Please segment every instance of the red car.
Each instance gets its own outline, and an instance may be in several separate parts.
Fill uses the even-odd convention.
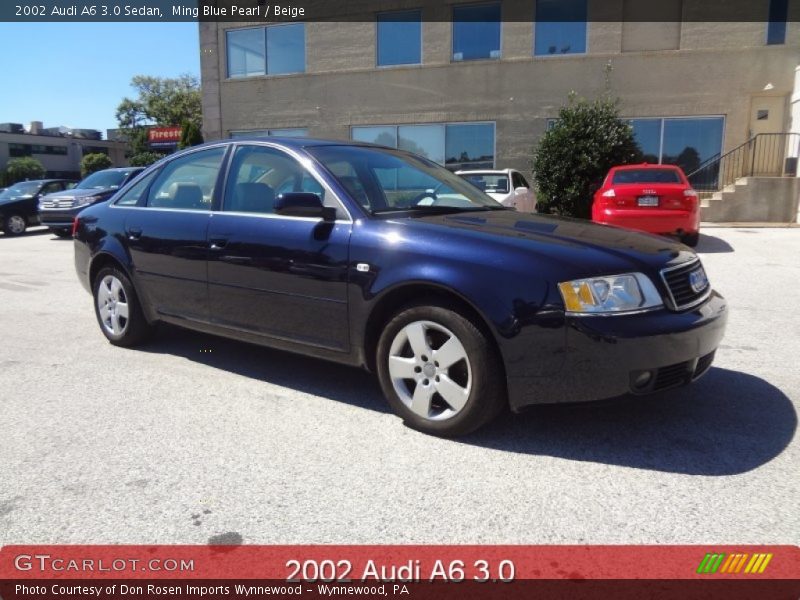
[[[656,234],[677,235],[683,243],[693,247],[697,245],[699,238],[700,211],[697,193],[692,188],[681,168],[670,165],[639,164],[614,167],[608,173],[601,188],[595,193],[592,208],[592,220],[597,223],[614,225]]]

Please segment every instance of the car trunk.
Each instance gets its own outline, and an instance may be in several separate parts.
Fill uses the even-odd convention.
[[[684,191],[689,188],[683,184],[668,184],[636,183],[634,184],[614,184],[613,189],[616,195],[612,198],[608,198],[608,207],[639,209],[645,210],[650,208],[655,209],[691,210],[696,201],[696,197],[684,195]]]

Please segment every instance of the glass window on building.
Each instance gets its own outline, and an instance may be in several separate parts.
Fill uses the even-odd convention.
[[[418,154],[440,164],[444,164],[445,154],[445,130],[443,125],[435,124],[437,125],[404,125],[398,127],[398,148]]]
[[[300,23],[285,25],[278,25],[262,28],[235,29],[226,31],[228,67],[228,77],[237,78],[265,75],[278,75],[305,72],[305,25]]]
[[[642,161],[649,163],[660,163],[662,119],[634,119],[629,122],[632,125],[634,137],[643,156]]]
[[[478,124],[446,124],[446,139],[445,166],[452,170],[493,168],[494,162],[495,127],[493,123],[482,123]]]
[[[643,155],[643,161],[658,164],[672,164],[680,166],[687,175],[698,169],[701,164],[721,153],[724,128],[724,117],[695,117],[691,118],[671,118],[635,119],[631,120],[635,138]]]
[[[534,30],[534,55],[539,56],[585,53],[587,46],[587,0],[536,0],[536,8]]]
[[[270,129],[268,135],[272,136],[281,137],[308,137],[308,130],[305,128],[282,128],[280,129]]]
[[[696,170],[703,162],[716,156],[721,153],[724,122],[722,117],[710,118],[672,119],[664,119],[664,126],[661,162],[665,164],[674,164],[679,166],[688,174]]]
[[[769,7],[769,17],[767,25],[767,38],[766,43],[769,45],[778,45],[785,44],[788,13],[788,0],[770,0]]]
[[[501,55],[501,4],[489,4],[453,7],[453,61],[477,60],[482,59],[499,59]]]
[[[393,125],[391,126],[379,126],[353,127],[351,136],[353,140],[368,143],[372,143],[390,147],[397,148],[397,127]]]
[[[389,66],[415,64],[421,64],[421,11],[417,10],[382,13],[377,15],[377,66]]]
[[[374,143],[405,150],[421,155],[454,171],[471,168],[494,168],[495,123],[454,123],[448,124],[401,125],[377,126],[353,126],[351,132],[351,138],[355,141]]]
[[[272,129],[232,131],[230,133],[230,138],[243,138],[266,137],[272,136],[285,137],[308,137],[308,128],[282,128],[280,129]]]
[[[267,75],[299,73],[305,72],[305,25],[301,23],[268,27],[266,32],[267,48]]]
[[[264,75],[266,67],[266,54],[263,28],[230,30],[226,33],[228,68],[228,77],[234,78]]]

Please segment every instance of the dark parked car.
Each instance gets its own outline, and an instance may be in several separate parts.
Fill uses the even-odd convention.
[[[111,343],[128,347],[143,341],[159,321],[375,370],[391,407],[411,426],[437,435],[460,435],[476,429],[509,405],[515,412],[532,404],[582,401],[660,391],[690,383],[708,371],[727,321],[726,302],[710,285],[699,259],[688,247],[668,239],[575,220],[516,212],[505,208],[472,185],[429,160],[402,151],[363,144],[274,137],[268,140],[229,140],[192,148],[152,166],[110,201],[82,211],[75,223],[75,262],[80,281],[92,293],[99,328]]]
[[[39,224],[37,208],[40,197],[46,194],[66,190],[78,183],[72,180],[54,179],[44,179],[20,182],[11,186],[0,192],[0,223],[6,235],[19,235],[25,232],[27,227]]]
[[[109,168],[93,173],[84,179],[73,188],[61,193],[51,194],[41,199],[38,206],[39,221],[57,235],[65,237],[70,235],[74,218],[79,212],[88,206],[108,199],[120,188],[142,171],[142,167]]]

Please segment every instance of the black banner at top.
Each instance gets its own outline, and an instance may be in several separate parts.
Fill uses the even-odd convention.
[[[265,23],[302,21],[375,21],[379,12],[406,11],[410,19],[433,22],[444,22],[470,20],[470,15],[453,11],[461,5],[475,5],[477,0],[289,0],[277,3],[272,0],[1,0],[0,5],[0,22],[135,22],[202,21]],[[800,22],[800,0],[488,0],[480,4],[500,5],[500,20],[508,22],[552,21],[557,22],[583,21],[594,22]]]

